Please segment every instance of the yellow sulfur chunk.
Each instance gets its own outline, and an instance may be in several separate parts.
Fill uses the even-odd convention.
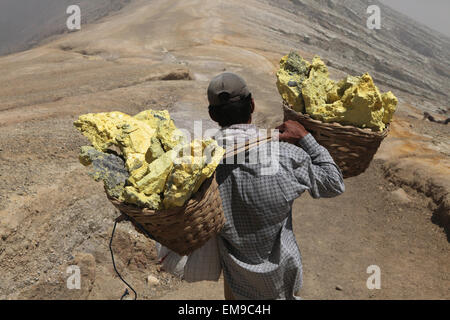
[[[145,160],[145,156],[151,143],[151,138],[155,135],[156,130],[146,123],[120,112],[112,112],[110,113],[87,114],[81,116],[74,124],[91,142],[94,147],[100,151],[104,151],[112,145],[117,145],[121,150],[126,159],[126,168],[131,171],[142,166]]]
[[[391,122],[397,106],[398,104],[398,100],[394,94],[390,91],[382,94],[382,98],[384,111],[383,122],[387,124]]]
[[[130,116],[120,112],[110,112],[112,113],[92,114],[81,115],[78,120],[74,122],[75,127],[82,132],[83,135],[87,137],[98,151],[105,151],[110,146],[117,143],[116,137],[120,132],[120,128],[117,127],[118,123],[124,123]]]
[[[166,110],[146,110],[141,112],[134,116],[135,119],[146,122],[148,124],[153,128],[157,128],[160,124],[162,122],[171,120],[169,112]]]
[[[280,62],[280,69],[277,73],[277,87],[282,98],[292,106],[295,111],[300,112],[305,112],[305,107],[302,95],[302,85],[308,76],[310,68],[310,64],[293,51],[290,54],[283,57]]]
[[[133,186],[136,186],[136,183],[142,179],[143,177],[147,175],[149,167],[149,163],[145,162],[144,163],[141,167],[137,169],[132,171],[128,180]]]
[[[164,150],[167,151],[174,149],[177,145],[183,142],[183,135],[181,131],[177,129],[174,123],[171,119],[168,110],[161,111],[147,110],[135,115],[134,118],[145,122],[152,127],[157,129],[156,136],[160,141]]]
[[[156,194],[163,192],[166,184],[167,178],[171,171],[173,166],[173,160],[176,155],[175,151],[171,150],[150,164],[148,166],[147,174],[140,180],[136,182],[135,186],[136,186],[139,192],[142,192],[147,195]]]
[[[146,110],[133,117],[120,112],[115,112],[83,115],[73,124],[92,142],[93,148],[87,148],[80,158],[81,162],[87,165],[93,162],[87,153],[93,151],[105,151],[112,146],[117,146],[120,150],[124,159],[118,156],[113,156],[122,162],[120,186],[114,190],[114,197],[127,203],[150,208],[155,210],[182,206],[196,192],[207,178],[211,177],[222,158],[225,151],[213,140],[200,141],[196,140],[191,144],[184,143],[184,137],[180,130],[176,128],[167,111]],[[105,185],[110,182],[110,177],[115,178],[114,164],[107,158],[100,169],[103,175],[94,178],[104,178]],[[164,205],[162,200],[164,195]]]
[[[143,193],[139,193],[137,190],[132,187],[125,187],[125,189],[123,195],[124,198],[127,203],[134,204],[140,207],[146,207],[155,210],[159,209],[161,202],[161,197],[157,194],[153,194],[149,196],[147,196]]]
[[[170,176],[169,176],[163,202],[165,208],[178,207],[183,205],[200,187],[205,180],[212,176],[216,168],[219,164],[226,150],[219,147],[216,141],[211,139],[206,141],[201,141],[195,140],[189,146],[187,154],[183,155],[182,152],[186,153],[186,149],[181,150],[178,156],[177,161]]]
[[[302,91],[303,96],[305,104],[305,109],[307,113],[311,115],[315,114],[315,108],[323,105],[327,103],[328,94],[327,93],[333,89],[334,85],[334,81],[330,80],[328,70],[326,66],[318,56],[315,56],[312,62],[310,71],[309,78],[304,81]]]
[[[156,137],[151,138],[151,143],[149,148],[147,151],[145,158],[147,163],[151,163],[152,162],[163,155],[165,153],[161,143],[159,139]]]
[[[336,84],[327,94],[327,100],[322,101],[311,99],[314,103],[310,104],[307,108],[307,112],[315,119],[325,122],[338,122],[345,125],[353,125],[362,128],[369,128],[380,131],[384,130],[386,126],[390,121],[397,105],[396,98],[391,95],[387,95],[385,99],[386,103],[383,102],[382,96],[368,73],[360,77],[348,77],[344,80]],[[304,97],[309,96],[314,89],[309,92],[304,91]],[[310,88],[308,83],[305,83],[305,88]]]
[[[296,111],[308,114],[313,118],[327,123],[336,122],[346,125],[350,125],[362,128],[369,128],[376,131],[381,131],[385,129],[387,124],[391,122],[398,104],[398,99],[390,92],[381,94],[368,73],[358,77],[349,76],[342,80],[336,83],[330,79],[328,69],[324,62],[317,56],[315,56],[310,66],[309,73],[301,85],[301,94],[296,95],[295,90],[291,90],[289,84],[281,75],[286,74],[286,57],[283,58],[278,76],[279,91],[284,100],[288,102]],[[292,65],[305,65],[304,61],[300,56],[291,54],[289,55]],[[304,101],[304,108],[302,111],[300,100]],[[290,89],[290,94],[287,93]]]

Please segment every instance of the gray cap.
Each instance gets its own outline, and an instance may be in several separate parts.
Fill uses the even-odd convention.
[[[211,107],[225,105],[228,103],[236,102],[246,98],[251,94],[244,79],[238,75],[230,72],[220,74],[212,79],[208,88],[208,99]]]

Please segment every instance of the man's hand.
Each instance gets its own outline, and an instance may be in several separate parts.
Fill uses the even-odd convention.
[[[293,144],[297,144],[299,140],[300,140],[310,133],[304,128],[304,126],[299,123],[295,121],[289,120],[280,126],[276,128],[280,131],[280,135],[279,137],[280,141],[288,142],[289,143]]]

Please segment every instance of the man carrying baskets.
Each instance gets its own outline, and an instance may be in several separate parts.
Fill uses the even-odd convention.
[[[292,202],[307,190],[313,198],[330,198],[342,194],[345,189],[342,174],[327,150],[318,144],[299,122],[289,121],[277,128],[280,132],[277,156],[277,172],[265,171],[258,162],[246,161],[225,161],[217,167],[216,175],[226,221],[225,225],[217,237],[218,245],[225,283],[225,299],[256,299],[261,300],[284,299],[299,299],[296,295],[302,285],[302,266],[301,255],[292,228]],[[258,139],[258,128],[251,124],[255,106],[252,96],[244,80],[238,75],[231,73],[223,73],[212,80],[208,88],[209,112],[212,119],[222,127],[214,138],[222,145],[228,145],[232,141]],[[257,145],[254,149],[269,148],[278,141],[267,141],[264,145]]]

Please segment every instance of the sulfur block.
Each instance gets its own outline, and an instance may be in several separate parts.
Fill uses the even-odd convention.
[[[305,112],[311,115],[315,114],[315,108],[319,107],[327,103],[328,92],[332,90],[334,86],[334,81],[330,80],[328,70],[326,66],[323,62],[319,57],[315,56],[312,62],[309,77],[304,81],[302,91],[303,96],[305,104]]]
[[[309,74],[302,84],[301,95],[297,95],[297,99],[302,99],[304,103],[304,110],[299,112],[308,114],[313,118],[327,123],[336,122],[346,125],[350,125],[362,128],[369,128],[376,131],[381,131],[385,129],[387,124],[390,123],[398,105],[398,99],[390,92],[381,94],[379,90],[375,85],[371,76],[367,73],[359,77],[349,76],[342,80],[336,83],[329,78],[328,68],[318,56],[315,56],[310,66]],[[283,99],[292,105],[293,98],[282,94]],[[285,92],[288,86],[285,82],[281,85],[285,88],[279,91]],[[285,65],[281,64],[280,72],[286,69]],[[294,106],[294,110],[299,111],[299,108]],[[296,101],[297,106],[300,104]]]
[[[130,176],[128,180],[131,185],[136,186],[137,182],[141,180],[142,178],[148,174],[149,167],[149,163],[145,162],[142,166],[137,169],[133,170],[130,174]]]
[[[88,114],[80,116],[78,120],[74,122],[75,127],[82,132],[82,134],[88,138],[96,149],[100,151],[106,151],[106,149],[112,145],[117,143],[116,138],[120,131],[120,130],[117,126],[118,123],[124,123],[129,116],[120,112],[112,112],[108,114],[104,113],[100,114]]]
[[[157,194],[153,194],[149,196],[146,196],[145,194],[138,192],[135,188],[128,186],[129,187],[125,187],[124,194],[124,199],[127,203],[134,204],[140,207],[146,207],[154,210],[158,210],[160,207],[161,201],[161,197]]]
[[[92,171],[88,174],[97,181],[103,181],[107,193],[112,197],[119,199],[121,198],[125,183],[129,175],[127,170],[125,168],[125,164],[123,159],[113,154],[109,154],[98,151],[94,148],[89,146],[85,146],[81,148],[79,157],[80,163],[86,166],[92,166]]]
[[[363,128],[370,128],[379,131],[385,130],[386,124],[384,120],[385,111],[382,96],[368,73],[360,77],[348,77],[344,80],[336,84],[327,94],[327,100],[322,101],[311,99],[314,103],[310,105],[307,111],[313,118],[325,122],[337,122],[346,125],[351,125]],[[308,91],[305,95],[309,95]]]
[[[173,167],[173,160],[175,157],[175,151],[171,150],[166,153],[162,156],[154,161],[150,164],[148,166],[147,174],[141,179],[134,184],[140,193],[141,192],[147,195],[156,194],[162,193],[166,184],[167,179]]]
[[[203,182],[213,174],[225,151],[217,145],[217,142],[211,139],[203,141],[197,140],[191,143],[186,143],[181,131],[176,128],[167,111],[146,110],[133,117],[119,112],[92,114],[83,115],[75,122],[75,126],[92,142],[93,147],[85,147],[80,155],[80,162],[86,165],[94,164],[94,179],[105,181],[108,194],[125,202],[156,210],[181,206],[198,190]],[[119,156],[109,154],[102,152],[114,146],[118,147],[125,161]],[[117,171],[122,175],[118,180]]]
[[[212,176],[220,162],[225,152],[223,148],[219,147],[216,141],[211,139],[204,141],[200,141],[196,140],[191,143],[188,148],[179,151],[177,159],[172,172],[168,179],[163,202],[165,208],[167,208],[183,206],[192,195],[197,192],[205,180]]]
[[[297,112],[305,112],[305,107],[302,95],[303,82],[307,79],[310,71],[310,64],[301,57],[296,52],[291,52],[290,54],[283,57],[280,62],[280,69],[277,73],[277,87],[279,92],[283,99],[289,103]]]
[[[166,110],[160,111],[150,110],[146,110],[136,115],[134,118],[145,122],[157,130],[156,135],[160,142],[163,149],[167,151],[174,149],[177,145],[183,142],[184,137],[181,131],[177,129],[173,121],[171,120],[169,112]]]
[[[152,137],[150,146],[145,156],[146,163],[150,163],[162,156],[165,152],[162,145],[161,141],[156,137]]]
[[[398,100],[396,96],[390,91],[382,94],[383,107],[384,111],[383,122],[387,124],[391,122],[394,114],[396,110],[398,104]]]
[[[74,124],[91,142],[94,147],[100,151],[104,151],[113,145],[118,146],[126,159],[126,167],[131,171],[136,169],[143,165],[147,151],[151,143],[151,139],[156,133],[156,129],[145,122],[136,119],[130,116],[120,112],[112,112],[108,113],[88,114],[80,116]]]

